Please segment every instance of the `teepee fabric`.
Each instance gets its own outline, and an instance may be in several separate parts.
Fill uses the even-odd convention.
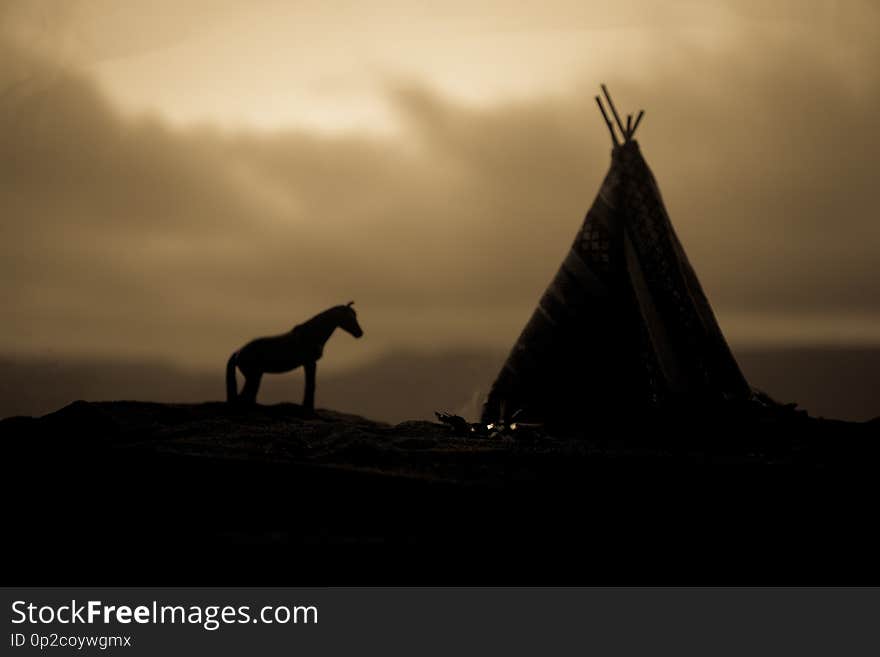
[[[636,141],[628,139],[613,149],[611,167],[568,253],[511,352],[491,390],[482,416],[485,423],[508,419],[518,410],[527,419],[567,424],[590,414],[618,413],[622,410],[669,405],[691,399],[747,399],[751,391],[727,344],[704,293],[671,224],[658,187]]]

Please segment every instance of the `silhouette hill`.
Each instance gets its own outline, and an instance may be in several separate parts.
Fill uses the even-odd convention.
[[[520,432],[490,440],[457,436],[445,425],[416,421],[392,425],[322,409],[316,418],[296,403],[242,408],[220,403],[76,402],[40,418],[16,417],[0,421],[6,468],[4,480],[10,505],[7,561],[20,576],[55,584],[73,581],[198,584],[626,583],[822,582],[880,582],[876,554],[880,545],[872,526],[879,425],[814,419],[790,409],[771,407],[751,416],[627,419],[614,426],[593,426],[575,439]]]

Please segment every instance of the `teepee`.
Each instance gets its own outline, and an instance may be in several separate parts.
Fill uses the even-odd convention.
[[[598,95],[596,101],[613,139],[611,167],[569,251],[509,355],[490,392],[483,410],[483,423],[507,421],[519,411],[518,419],[566,426],[583,422],[584,417],[610,415],[696,402],[747,399],[752,393],[730,350],[695,273],[672,226],[656,182],[633,136],[645,112],[623,124],[604,84],[601,88],[615,121],[613,125]]]

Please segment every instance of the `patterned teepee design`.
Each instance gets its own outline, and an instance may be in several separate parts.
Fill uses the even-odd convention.
[[[703,290],[670,221],[658,185],[633,136],[644,112],[623,126],[603,84],[603,90],[623,138],[620,142],[600,100],[596,98],[613,138],[612,164],[573,244],[511,352],[491,390],[483,411],[483,423],[506,421],[519,410],[523,419],[566,425],[587,414],[614,414],[640,408],[661,408],[681,401],[747,399],[752,393],[727,344]]]

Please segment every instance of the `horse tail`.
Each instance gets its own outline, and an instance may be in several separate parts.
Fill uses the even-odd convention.
[[[237,399],[237,384],[235,370],[237,362],[238,351],[235,351],[230,357],[227,362],[226,369],[226,382],[227,402],[234,403]]]

